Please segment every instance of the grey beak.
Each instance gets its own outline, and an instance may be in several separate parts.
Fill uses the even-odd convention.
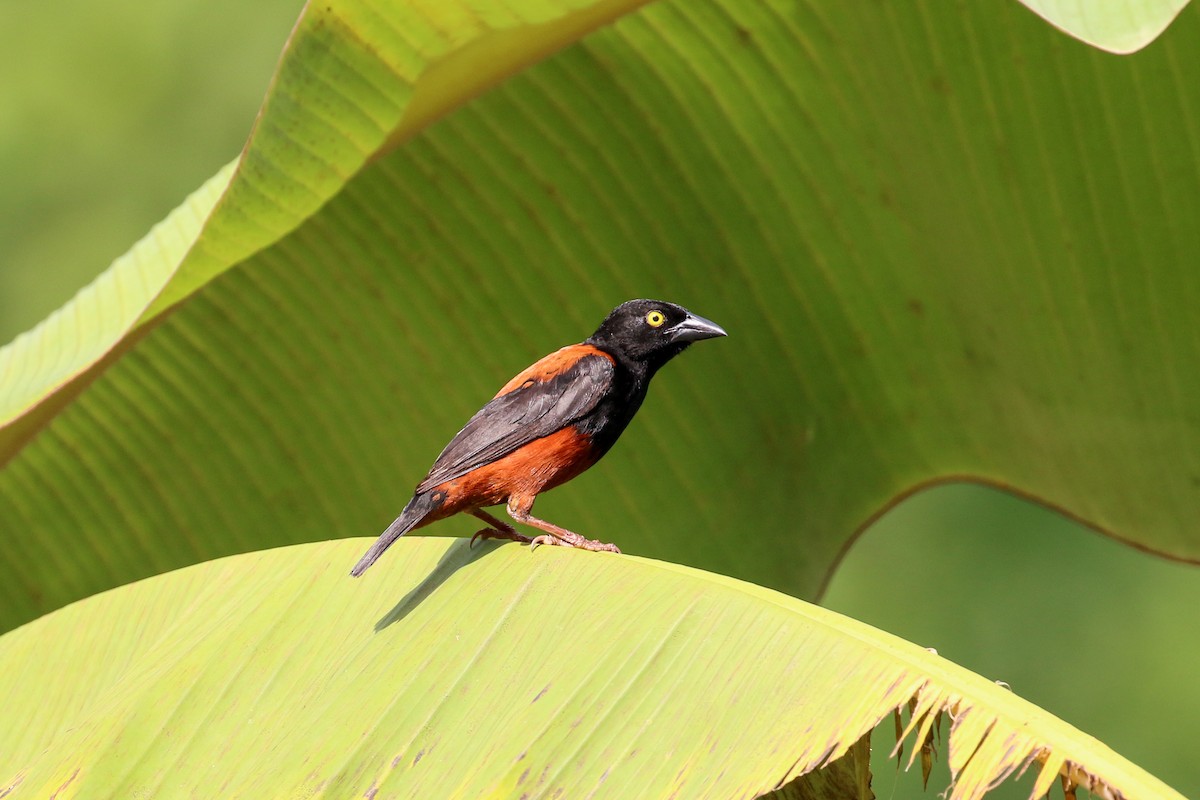
[[[691,342],[705,339],[728,336],[726,331],[715,323],[707,319],[693,314],[689,312],[686,318],[671,331],[671,340],[677,342]]]

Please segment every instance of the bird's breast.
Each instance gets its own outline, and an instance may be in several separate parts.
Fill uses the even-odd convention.
[[[605,399],[600,402],[592,413],[577,423],[580,430],[588,436],[594,456],[594,462],[598,460],[609,451],[626,429],[641,406],[646,394],[646,383],[642,381],[633,381],[620,374],[613,388]]]

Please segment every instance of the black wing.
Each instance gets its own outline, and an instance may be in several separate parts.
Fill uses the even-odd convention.
[[[546,380],[529,379],[510,392],[497,396],[472,417],[441,453],[427,476],[416,488],[415,493],[420,494],[446,481],[455,479],[478,467],[496,460],[535,440],[551,434],[580,419],[593,410],[612,384],[614,373],[613,361],[601,355],[585,355],[565,370]]]

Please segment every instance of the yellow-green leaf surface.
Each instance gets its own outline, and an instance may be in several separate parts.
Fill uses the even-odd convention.
[[[1097,47],[1116,53],[1131,53],[1144,47],[1157,38],[1187,4],[1189,0],[1091,0],[1085,3],[1074,0],[1021,0],[1031,9],[1067,33]]]
[[[57,318],[0,354],[5,469],[0,474],[0,624],[8,627],[110,586],[215,556],[334,536],[372,535],[390,522],[447,438],[510,376],[550,349],[584,338],[613,304],[637,295],[674,299],[725,325],[731,338],[698,346],[665,370],[623,442],[595,470],[538,502],[541,515],[634,552],[716,570],[815,597],[854,534],[894,498],[939,479],[976,478],[1043,499],[1120,538],[1185,561],[1200,559],[1200,535],[1187,521],[1200,500],[1199,340],[1189,334],[1200,290],[1191,254],[1200,252],[1197,95],[1196,16],[1185,14],[1154,47],[1122,60],[1068,41],[1017,3],[882,6],[745,1],[655,3],[598,28],[633,5],[515,2],[412,5],[342,1],[310,5],[288,47],[246,153]],[[595,33],[481,95],[516,69],[593,28]],[[476,526],[454,519],[430,531],[462,536]]]
[[[221,559],[127,586],[70,606],[0,638],[0,695],[7,723],[0,730],[0,791],[18,797],[256,796],[279,797],[756,797],[842,754],[869,729],[915,697],[914,736],[922,737],[939,710],[954,712],[946,747],[957,778],[951,798],[978,798],[986,787],[1032,760],[1030,789],[1039,795],[1065,770],[1103,796],[1168,800],[1177,794],[1097,742],[993,683],[906,642],[818,607],[732,579],[650,560],[512,545],[468,547],[467,540],[403,540],[376,569],[358,581],[344,574],[367,540],[311,544]]]

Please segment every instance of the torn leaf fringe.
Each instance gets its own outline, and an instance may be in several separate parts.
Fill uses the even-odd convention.
[[[1078,765],[1069,761],[1046,745],[1018,732],[1003,733],[996,728],[997,719],[977,707],[966,705],[964,699],[926,682],[918,687],[913,695],[893,710],[896,741],[890,755],[899,765],[904,762],[904,744],[912,735],[914,743],[903,769],[911,769],[920,754],[923,779],[927,785],[935,753],[933,732],[941,739],[941,718],[945,713],[951,720],[949,739],[952,755],[950,762],[952,780],[948,800],[975,800],[1012,777],[1021,777],[1034,762],[1041,765],[1030,796],[1031,800],[1047,796],[1057,777],[1067,800],[1074,800],[1077,788],[1083,788],[1096,797],[1106,800],[1126,800],[1124,795]],[[908,724],[903,724],[903,712],[906,707],[909,713]]]

